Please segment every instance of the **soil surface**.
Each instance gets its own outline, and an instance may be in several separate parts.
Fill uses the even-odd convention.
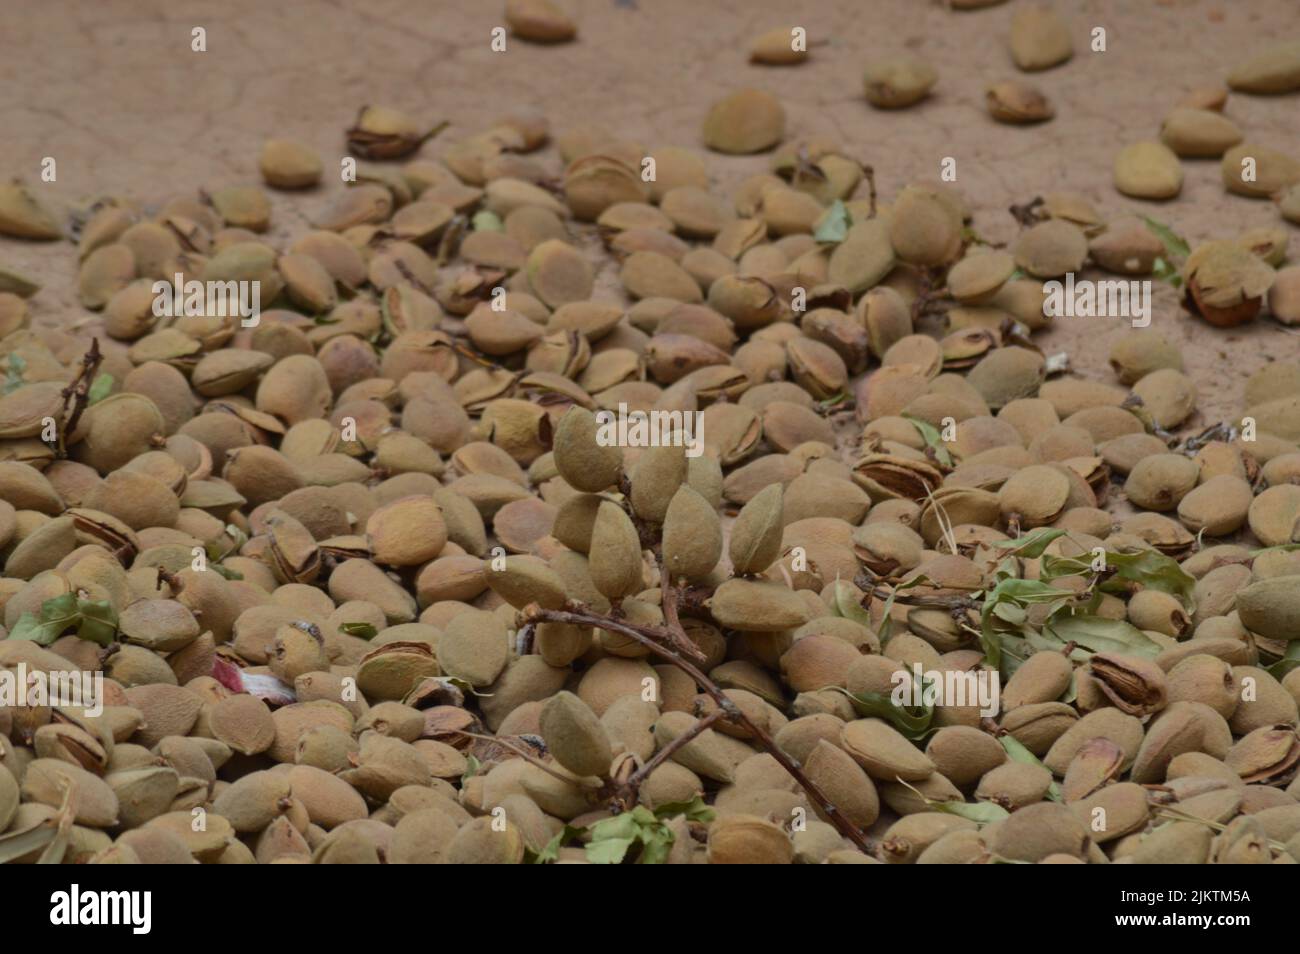
[[[956,158],[959,184],[975,210],[975,230],[993,242],[1016,234],[1008,206],[1066,187],[1083,194],[1109,219],[1134,211],[1168,222],[1192,244],[1281,221],[1272,203],[1227,195],[1215,160],[1185,161],[1186,185],[1173,203],[1143,203],[1120,196],[1111,185],[1111,162],[1122,144],[1156,137],[1163,114],[1193,87],[1218,84],[1231,65],[1265,43],[1298,33],[1300,16],[1294,0],[1079,0],[1057,6],[1070,17],[1077,53],[1069,63],[1033,77],[1056,104],[1055,120],[1029,129],[995,124],[982,108],[987,84],[1018,75],[1007,50],[1008,25],[1018,1],[966,13],[929,0],[812,0],[796,7],[774,0],[565,0],[580,22],[577,42],[539,47],[512,38],[505,53],[490,50],[491,29],[503,23],[499,0],[231,1],[219,4],[144,0],[10,4],[0,48],[0,170],[33,183],[57,206],[104,194],[128,195],[152,205],[200,186],[255,180],[257,148],[269,136],[296,138],[319,149],[329,170],[343,153],[343,132],[362,104],[383,102],[453,126],[422,150],[426,157],[520,105],[544,110],[555,131],[593,123],[643,143],[701,146],[700,123],[710,102],[741,86],[770,90],[786,105],[788,137],[830,136],[874,169],[884,201],[910,180],[936,177],[943,157]],[[1152,328],[1181,343],[1188,370],[1201,389],[1200,410],[1185,432],[1240,413],[1242,381],[1267,360],[1300,356],[1297,334],[1268,321],[1225,332],[1186,315],[1173,288],[1159,285]],[[95,320],[74,299],[76,257],[71,245],[0,241],[0,261],[35,275],[46,286],[31,303],[36,322],[89,330]],[[868,56],[915,50],[940,69],[935,95],[916,107],[894,112],[875,111],[863,99],[860,74]],[[1065,319],[1036,339],[1046,353],[1067,352],[1078,374],[1113,381],[1105,360],[1111,341],[1129,327],[1120,319]],[[1297,97],[1231,96],[1226,111],[1251,139],[1294,153],[1300,149]],[[813,45],[810,61],[795,68],[749,65],[747,43],[764,29],[803,25]],[[276,194],[272,242],[281,246],[343,187],[336,181],[305,196]],[[709,157],[716,187],[725,191],[768,159]],[[57,160],[57,182],[40,183],[41,159]],[[1106,52],[1088,51],[1093,27],[1106,28]],[[207,52],[191,51],[191,30],[206,29]],[[604,288],[616,295],[608,268]]]

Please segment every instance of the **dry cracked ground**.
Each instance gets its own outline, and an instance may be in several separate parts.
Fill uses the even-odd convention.
[[[1017,2],[964,13],[924,0],[786,3],[588,0],[576,6],[580,40],[555,47],[513,43],[504,54],[490,50],[491,29],[503,22],[496,4],[472,2],[161,3],[111,1],[23,4],[7,22],[0,78],[13,95],[0,105],[0,168],[35,178],[45,155],[58,160],[58,182],[44,186],[60,201],[116,192],[152,202],[205,185],[255,181],[257,148],[270,135],[299,139],[329,157],[343,154],[342,133],[362,103],[384,102],[431,121],[450,120],[446,143],[471,134],[504,109],[526,105],[544,110],[555,131],[595,124],[642,142],[698,146],[706,105],[743,85],[771,91],[787,108],[789,137],[830,136],[871,167],[886,195],[914,179],[936,176],[943,156],[957,158],[958,184],[974,208],[976,229],[990,241],[1008,240],[1016,230],[1006,208],[1066,186],[1092,200],[1105,218],[1136,210],[1168,222],[1192,244],[1279,221],[1271,204],[1225,194],[1216,160],[1185,162],[1186,183],[1176,202],[1148,203],[1121,197],[1110,183],[1113,160],[1122,144],[1155,137],[1164,114],[1189,91],[1220,80],[1247,51],[1300,25],[1300,15],[1288,0],[1170,0],[1140,4],[1083,0],[1065,5],[1081,51],[1093,26],[1107,29],[1107,52],[1084,52],[1036,79],[1058,108],[1056,120],[1017,129],[993,122],[982,106],[986,85],[1016,75],[1005,41]],[[1186,319],[1171,289],[1159,289],[1154,326],[1182,345],[1187,371],[1203,386],[1197,423],[1211,424],[1241,409],[1241,382],[1265,362],[1300,346],[1275,325],[1223,332]],[[862,97],[861,72],[867,58],[903,48],[939,66],[934,94],[918,107],[889,113],[872,110]],[[49,288],[32,305],[38,319],[66,325],[87,318],[73,297],[75,258],[62,248],[4,242],[6,260],[37,275]],[[1293,150],[1299,137],[1293,98],[1235,96],[1227,112],[1253,139]],[[1045,351],[1065,351],[1084,374],[1103,375],[1109,347],[1121,324],[1063,320],[1041,343]],[[792,70],[748,64],[749,40],[766,29],[798,20],[814,43],[810,61]],[[342,187],[337,183],[306,200],[276,198],[273,239],[295,234]],[[713,158],[709,172],[723,191],[766,165],[765,158]],[[190,52],[190,30],[207,28],[208,53]]]

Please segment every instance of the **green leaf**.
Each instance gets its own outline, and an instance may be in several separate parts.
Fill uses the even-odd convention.
[[[24,612],[15,623],[8,635],[8,639],[33,641],[43,646],[48,646],[62,633],[66,626],[40,622],[37,616],[30,612]]]
[[[46,647],[67,630],[79,624],[80,618],[75,594],[71,592],[44,601],[39,616],[29,612],[23,613],[9,634],[9,639],[20,639],[33,641]]]
[[[900,592],[923,585],[929,584],[933,585],[933,581],[924,574],[920,574],[910,580],[900,583],[893,588],[884,605],[881,622],[878,632],[879,637],[882,644],[887,643],[892,631],[892,610],[895,599]]]
[[[857,622],[871,629],[870,615],[854,595],[855,587],[837,579],[834,584],[834,593],[832,607],[835,615]]]
[[[481,698],[490,698],[494,693],[484,693],[480,692],[470,683],[464,679],[459,677],[442,677],[445,682],[455,687],[465,694]]]
[[[1135,552],[1106,552],[1106,567],[1115,569],[1115,577],[1138,583],[1143,587],[1158,590],[1178,597],[1190,612],[1193,608],[1193,593],[1196,580],[1182,569],[1177,561],[1155,550],[1142,550]]]
[[[472,226],[475,231],[503,231],[504,227],[503,223],[499,216],[492,212],[487,210],[481,210],[474,215],[472,221]]]
[[[587,830],[583,827],[577,827],[566,824],[547,844],[543,849],[532,858],[531,864],[546,864],[555,862],[558,858],[560,849],[583,834]]]
[[[989,594],[995,600],[1010,600],[1025,605],[1049,602],[1059,598],[1076,596],[1075,592],[1051,586],[1048,582],[1013,577],[1002,580]]]
[[[481,768],[481,762],[472,754],[466,756],[467,769],[462,776],[462,783],[475,776]]]
[[[115,640],[118,628],[118,618],[116,612],[108,601],[78,600],[77,606],[80,617],[77,633],[79,637],[106,647]]]
[[[851,395],[846,391],[840,390],[828,397],[817,402],[817,410],[821,412],[829,412],[851,399]]]
[[[1269,673],[1280,681],[1291,672],[1300,667],[1300,640],[1294,640],[1289,643],[1285,654],[1278,660],[1266,668]]]
[[[1131,624],[1125,621],[1087,615],[1064,615],[1059,618],[1052,618],[1043,628],[1045,634],[1050,634],[1064,643],[1072,642],[1094,653],[1111,652],[1135,655],[1152,660],[1162,651],[1160,645]]]
[[[349,635],[368,640],[376,636],[378,631],[374,625],[366,622],[351,622],[342,624],[339,628],[340,631]]]
[[[1069,685],[1065,692],[1059,697],[1058,701],[1068,704],[1074,703],[1077,699],[1077,673],[1072,673],[1070,679]]]
[[[42,619],[71,618],[77,613],[78,601],[75,593],[69,592],[46,600],[42,603],[41,614]]]
[[[602,820],[590,827],[591,835],[593,840],[603,840],[613,838],[624,838],[635,839],[637,835],[638,821],[633,812],[624,812]]]
[[[97,376],[94,380],[88,392],[88,398],[89,404],[94,404],[109,396],[112,390],[114,383],[114,378],[112,374],[104,373]]]
[[[701,795],[697,794],[690,802],[676,802],[663,804],[654,809],[654,814],[661,819],[673,817],[679,815],[685,815],[688,821],[707,823],[712,821],[715,816],[715,811],[705,803]]]
[[[1101,586],[1103,591],[1124,593],[1133,588],[1127,583],[1136,583],[1144,587],[1175,595],[1189,612],[1193,610],[1193,594],[1196,580],[1182,569],[1177,561],[1155,550],[1113,551],[1105,552],[1105,564],[1111,575]],[[1084,575],[1093,572],[1093,558],[1089,555],[1058,557],[1048,555],[1043,557],[1042,577],[1049,580],[1064,576]]]
[[[71,826],[58,825],[55,829],[55,836],[46,847],[38,859],[37,864],[42,865],[50,864],[57,865],[63,862],[71,837]]]
[[[1061,577],[1086,576],[1094,572],[1091,555],[1063,557],[1046,554],[1042,556],[1042,564],[1039,578],[1049,582]]]
[[[633,844],[637,840],[634,836],[626,838],[607,838],[593,841],[586,846],[586,856],[588,861],[593,864],[620,864]]]
[[[845,239],[850,223],[847,208],[841,200],[836,199],[820,219],[815,228],[814,235],[815,240],[820,243],[840,243]]]
[[[995,542],[992,546],[1011,550],[1010,555],[1033,559],[1040,557],[1049,545],[1055,540],[1068,534],[1068,530],[1056,528],[1042,527],[1036,529],[1025,535],[1013,540]]]
[[[9,355],[3,389],[3,394],[9,394],[25,384],[23,377],[27,364],[25,360],[21,355],[11,352]]]
[[[946,468],[952,468],[953,460],[942,439],[940,431],[928,422],[914,417],[904,415],[905,419],[912,423],[922,437],[926,445],[933,450],[936,460]]]
[[[917,741],[929,734],[934,713],[931,705],[905,706],[895,704],[891,695],[876,692],[854,693],[840,687],[829,687],[847,696],[858,713],[864,717],[880,718],[888,722],[903,735],[913,741]],[[924,689],[914,689],[913,696],[919,695]]]
[[[1158,257],[1153,261],[1152,274],[1156,280],[1163,281],[1176,288],[1183,284],[1183,279],[1179,270],[1162,257]]]
[[[658,820],[650,809],[642,805],[636,805],[629,814],[635,823],[642,826],[655,824]]]
[[[0,835],[0,864],[4,864],[29,854],[50,844],[58,834],[56,826],[45,820],[25,829]]]
[[[1300,549],[1300,543],[1288,543],[1265,548],[1261,548],[1250,551],[1251,557],[1256,557],[1262,554],[1275,551],[1286,552],[1293,552]]]
[[[1158,257],[1153,264],[1153,276],[1158,280],[1167,282],[1175,287],[1180,286],[1183,282],[1177,263],[1186,259],[1190,253],[1190,247],[1186,241],[1168,226],[1146,216],[1141,216],[1147,228],[1160,239],[1165,248],[1166,256]]]
[[[638,806],[632,810],[598,822],[590,828],[590,840],[586,848],[587,860],[595,864],[619,864],[625,860],[630,849],[639,843],[642,847],[636,860],[637,864],[658,864],[666,861],[674,840],[674,833],[654,813],[644,806]],[[691,811],[708,810],[701,804],[697,807],[698,798],[687,806]]]
[[[998,739],[1011,760],[1025,764],[1037,766],[1050,772],[1037,756],[1036,756],[1019,741],[1012,736],[1008,734],[999,737]],[[1063,798],[1058,783],[1053,779],[1049,787],[1048,796],[1052,801],[1062,802]]]
[[[636,864],[661,864],[666,863],[675,840],[673,832],[665,826],[660,825],[654,828],[642,830],[642,839],[644,847],[637,859]]]
[[[635,811],[620,814],[598,822],[590,828],[591,839],[588,844],[586,850],[588,861],[594,864],[618,864],[622,862],[631,846],[640,839],[640,825]]]
[[[1190,248],[1187,242],[1170,227],[1158,221],[1146,216],[1141,216],[1150,231],[1162,241],[1170,258],[1175,260],[1184,259],[1190,254]]]
[[[1074,598],[1076,594],[1071,591],[1056,588],[1043,581],[1026,580],[1015,577],[1006,577],[986,594],[981,611],[981,645],[988,663],[1002,670],[1002,635],[994,625],[994,618],[1003,619],[1008,610],[1000,608],[1006,604],[1023,609],[1031,604],[1058,602],[1062,604]]]
[[[1007,632],[997,634],[1000,654],[1000,665],[999,670],[1004,679],[1010,679],[1022,664],[1027,660],[1034,650],[1031,640],[1034,634],[1030,630],[1028,636]]]
[[[214,571],[227,580],[243,580],[244,578],[241,572],[226,567],[219,563],[209,563],[208,568]]]
[[[980,824],[989,824],[1009,817],[1010,812],[993,802],[978,802],[970,803],[954,801],[931,801],[928,806],[931,810],[955,815]]]
[[[993,615],[1007,623],[1017,627],[1022,626],[1027,622],[1028,616],[1027,609],[1013,602],[1002,602],[994,604]]]
[[[224,529],[223,536],[212,539],[205,543],[204,550],[209,565],[219,563],[229,556],[238,552],[247,541],[248,537],[239,527],[233,524],[227,524]],[[228,579],[243,579],[242,574],[233,577],[222,574]],[[230,570],[229,574],[237,571]]]

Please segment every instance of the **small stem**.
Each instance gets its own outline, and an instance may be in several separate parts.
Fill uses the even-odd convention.
[[[677,612],[693,618],[701,618],[711,622],[712,617],[706,604],[711,597],[714,591],[712,587],[704,586],[689,586],[684,588],[678,588],[676,592],[677,600],[675,606]]]
[[[1010,215],[1025,229],[1037,223],[1046,217],[1046,213],[1040,211],[1045,202],[1042,197],[1037,197],[1023,205],[1012,205],[1009,209]]]
[[[631,487],[630,480],[627,475],[621,475],[619,479],[618,488],[623,497],[623,506],[637,531],[639,540],[642,550],[650,550],[658,554],[659,549],[658,538],[655,528],[637,514],[631,502]]]
[[[522,747],[517,745],[505,737],[485,735],[468,731],[463,730],[455,730],[456,734],[492,743],[498,744],[568,785],[575,785],[575,779],[558,772]]]
[[[1170,805],[1155,813],[1159,816],[1173,820],[1200,824],[1218,832],[1227,831],[1228,824],[1194,815],[1185,813]],[[1286,844],[1272,839],[1266,839],[1271,850],[1282,852],[1288,851]]]
[[[103,359],[97,336],[93,337],[91,345],[81,362],[81,367],[76,378],[61,392],[65,405],[70,398],[73,402],[71,409],[57,433],[57,456],[61,459],[67,456],[65,438],[73,433],[88,403],[89,391],[97,370]]]
[[[636,802],[640,787],[655,770],[682,748],[722,718],[730,714],[720,707],[703,718],[697,720],[692,727],[675,738],[661,749],[626,781],[620,794],[625,810],[629,810]]]
[[[517,643],[516,645],[518,656],[528,655],[532,653],[535,641],[535,624],[529,623],[522,627],[517,634]]]
[[[877,214],[877,190],[875,178],[875,171],[873,166],[863,163],[862,166],[864,179],[866,180],[868,187],[869,218],[875,218]]]
[[[184,584],[182,580],[162,566],[158,566],[156,587],[160,589],[165,582],[171,589],[171,595],[173,599],[180,593],[183,588]]]
[[[680,623],[678,612],[678,591],[671,581],[671,577],[664,561],[660,559],[659,565],[660,573],[661,606],[666,626],[665,632],[669,641],[677,651],[685,654],[703,663],[707,657],[686,635]]]

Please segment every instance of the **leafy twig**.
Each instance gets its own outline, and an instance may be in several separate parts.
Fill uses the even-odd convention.
[[[747,717],[743,711],[737,708],[718,686],[693,664],[672,648],[666,635],[648,627],[635,626],[589,610],[581,604],[573,603],[567,610],[548,610],[532,605],[524,612],[529,622],[545,621],[597,627],[633,639],[684,672],[716,702],[719,707],[729,711],[733,720],[749,731],[755,740],[799,783],[836,829],[867,854],[875,856],[876,847],[855,824],[848,820],[820,788],[806,776],[799,764],[781,749],[767,732]]]

